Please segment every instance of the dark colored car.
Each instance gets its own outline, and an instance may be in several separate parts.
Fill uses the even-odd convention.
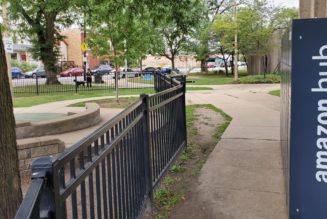
[[[94,76],[95,74],[100,75],[108,74],[112,71],[112,67],[109,65],[100,65],[99,67],[91,71],[91,72]]]
[[[149,73],[157,72],[159,70],[157,68],[151,67],[147,67],[143,69],[142,72]]]
[[[125,78],[126,76],[126,72],[125,68],[120,68],[118,72],[117,72],[119,76],[118,78]],[[130,68],[127,68],[127,73],[128,77],[136,77],[140,74],[133,72],[134,71]],[[113,77],[114,79],[115,77],[116,69],[113,69],[111,73]]]
[[[166,74],[170,74],[172,71],[172,69],[170,68],[161,68],[160,71],[160,73]]]
[[[69,69],[60,73],[61,78],[62,77],[77,76],[83,76],[84,70],[81,68],[71,68],[73,69]]]
[[[19,79],[17,78],[23,78],[25,76],[23,72],[20,68],[16,67],[12,67],[11,70],[11,75],[13,79],[15,78]]]
[[[29,71],[25,73],[25,77],[32,78],[30,77],[34,78],[39,77],[44,77],[46,76],[44,67],[42,66],[39,67],[31,71]]]
[[[175,68],[173,69],[170,67],[166,67],[168,68],[163,68],[159,69],[160,73],[167,74],[175,73],[178,74],[181,72],[179,70]]]

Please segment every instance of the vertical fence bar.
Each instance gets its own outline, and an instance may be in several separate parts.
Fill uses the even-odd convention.
[[[76,219],[78,218],[77,209],[77,202],[76,191],[74,191],[71,196],[71,202],[72,208],[73,218]],[[71,159],[70,162],[70,175],[71,179],[75,179],[76,178],[75,167],[75,159]]]
[[[151,158],[150,156],[151,152],[150,147],[151,149],[150,123],[149,117],[150,113],[149,114],[150,109],[149,100],[149,96],[145,94],[142,94],[140,98],[142,99],[143,107],[143,120],[142,118],[143,125],[142,123],[143,129],[143,142],[144,151],[145,177],[145,181],[146,186],[145,188],[146,194],[151,200],[152,198],[152,185],[151,162]]]
[[[75,86],[75,93],[78,93],[78,86],[77,79],[77,75],[75,75],[75,80],[74,78]],[[70,76],[69,78],[71,78]]]
[[[184,130],[183,129],[184,133],[183,133],[184,135],[185,143],[185,147],[187,147],[187,132],[186,115],[186,94],[185,96],[186,92],[186,77],[185,74],[182,78],[182,82],[181,82],[183,86],[183,96],[181,105],[182,105],[183,120]]]
[[[36,76],[35,80],[36,78],[36,94],[39,95],[39,91],[38,80],[38,76]]]
[[[86,197],[85,180],[83,180],[83,182],[81,184],[81,201],[82,215],[82,219],[86,219],[87,218],[87,214]],[[84,165],[84,151],[82,151],[79,155],[79,169],[82,170],[85,168]]]

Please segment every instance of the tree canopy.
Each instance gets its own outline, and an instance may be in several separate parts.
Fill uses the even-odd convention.
[[[59,32],[61,28],[70,26],[74,21],[74,10],[76,10],[76,1],[72,0],[49,1],[35,0],[7,0],[10,4],[10,12],[12,20],[14,20],[16,25],[20,31],[25,36],[30,39],[33,45],[32,52],[34,58],[41,60],[45,67],[48,84],[58,83],[56,76],[57,70],[58,42],[63,39]]]
[[[221,46],[230,51],[234,50],[234,36],[236,32],[238,36],[238,44],[240,52],[246,57],[255,56],[266,56],[274,46],[271,39],[274,32],[279,29],[283,29],[290,25],[290,21],[298,15],[296,9],[274,7],[269,5],[267,0],[259,1],[255,0],[248,4],[238,7],[237,17],[236,21],[232,13],[226,13],[222,15],[217,15],[213,24],[212,30],[217,34]]]
[[[192,40],[197,27],[200,23],[200,21],[203,16],[203,2],[198,0],[184,0],[180,1],[177,1],[169,7],[164,9],[164,14],[162,18],[155,28],[157,35],[160,39],[157,45],[156,43],[157,48],[156,52],[160,55],[164,56],[169,59],[172,63],[172,68],[176,67],[175,66],[175,57],[181,52],[190,50]]]

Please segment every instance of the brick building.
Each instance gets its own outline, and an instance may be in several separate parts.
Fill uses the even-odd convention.
[[[75,66],[82,67],[83,67],[83,53],[81,47],[82,44],[84,40],[83,32],[80,29],[76,28],[74,29],[70,29],[66,30],[61,33],[65,38],[64,41],[66,43],[62,43],[60,49],[63,51],[67,51],[65,55],[61,54],[61,55],[65,57],[66,61],[73,61]],[[92,55],[91,51],[92,50],[88,49],[87,54],[87,59],[89,67],[89,68],[93,69],[98,66],[100,65],[100,58]],[[66,48],[61,48],[64,47]]]

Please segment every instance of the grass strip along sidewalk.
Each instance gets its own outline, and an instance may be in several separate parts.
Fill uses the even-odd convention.
[[[194,74],[190,74],[187,78],[189,80],[194,81],[193,85],[213,85],[234,84],[249,84],[270,83],[280,83],[281,78],[279,74],[267,74],[266,76],[262,75],[248,75],[245,73],[241,73],[238,80],[234,82],[234,78],[233,75],[226,76],[226,75],[210,73],[198,73]]]
[[[175,164],[171,166],[170,170],[163,180],[161,184],[154,192],[154,218],[159,219],[174,218],[178,215],[190,215],[191,211],[198,211],[193,207],[201,205],[199,204],[194,197],[196,192],[197,180],[203,165],[214,148],[222,135],[230,123],[231,117],[219,109],[209,104],[207,105],[191,105],[186,107],[187,113],[188,146],[178,159]]]

